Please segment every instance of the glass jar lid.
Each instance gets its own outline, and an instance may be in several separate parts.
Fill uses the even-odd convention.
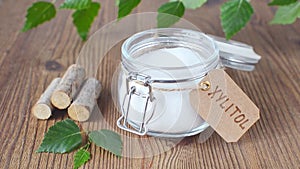
[[[257,64],[261,58],[261,56],[256,53],[255,52],[252,46],[250,46],[244,43],[238,42],[233,40],[229,40],[229,41],[224,38],[219,37],[212,35],[207,35],[214,39],[218,47],[220,52],[219,54],[221,59],[224,66],[231,68],[237,69],[239,70],[250,71],[254,70],[256,62]]]
[[[122,46],[122,59],[126,67],[129,69],[134,68],[128,72],[147,67],[150,68],[168,69],[168,71],[181,71],[187,69],[191,70],[193,75],[198,74],[206,73],[210,70],[216,67],[220,59],[223,65],[223,66],[240,70],[251,71],[255,68],[255,64],[259,61],[261,57],[255,53],[252,47],[243,43],[231,40],[228,41],[223,38],[211,35],[207,35],[199,31],[197,31],[179,28],[159,28],[155,29],[152,29],[140,32],[133,35],[126,40]],[[141,54],[149,53],[152,52],[149,56],[139,59]],[[176,60],[180,62],[179,64],[172,64]],[[161,50],[155,54],[152,53],[157,50]],[[153,60],[157,60],[155,62],[152,63]],[[170,61],[165,62],[167,59]]]

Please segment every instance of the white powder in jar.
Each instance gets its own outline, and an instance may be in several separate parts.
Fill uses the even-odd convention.
[[[147,124],[149,131],[161,133],[170,133],[172,134],[188,132],[204,124],[205,123],[192,107],[190,103],[189,93],[192,89],[186,90],[182,88],[194,86],[202,79],[198,79],[197,81],[192,81],[181,83],[152,83],[153,90],[152,91],[155,98],[154,103],[149,102],[146,115],[146,120],[149,120]],[[151,79],[161,80],[168,79],[176,80],[179,77],[190,77],[194,74],[188,69],[177,71],[167,71],[181,67],[185,67],[194,65],[206,59],[201,56],[196,52],[190,49],[181,47],[176,47],[174,48],[165,48],[151,51],[143,54],[136,58],[136,61],[147,65],[154,68],[141,70],[143,74],[151,75]],[[128,120],[138,124],[142,121],[142,117],[146,100],[138,96],[133,95],[130,103],[130,107],[128,116]],[[119,102],[123,104],[124,96],[126,93],[126,77],[122,73],[121,78],[120,93]],[[146,90],[144,89],[139,89],[139,85],[133,84],[136,85],[138,90]],[[125,101],[125,106],[129,102]]]

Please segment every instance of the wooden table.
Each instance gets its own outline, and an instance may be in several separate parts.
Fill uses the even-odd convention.
[[[267,7],[267,0],[263,1],[251,1],[255,10],[255,15],[245,29],[236,35],[234,39],[253,45],[257,53],[262,54],[262,59],[253,72],[245,72],[233,70],[227,71],[237,83],[261,110],[261,119],[236,143],[227,143],[215,133],[204,143],[198,143],[196,136],[183,139],[180,143],[170,150],[156,156],[140,158],[118,158],[95,146],[91,146],[92,159],[83,168],[215,168],[300,168],[300,162],[300,61],[300,21],[292,25],[282,26],[268,24],[276,9]],[[77,35],[76,31],[72,24],[71,13],[67,11],[60,11],[56,19],[43,25],[37,29],[24,33],[19,33],[24,20],[26,8],[34,1],[14,0],[0,0],[0,112],[0,150],[1,154],[0,163],[1,168],[72,168],[74,153],[60,154],[35,153],[47,129],[55,123],[68,117],[64,111],[56,112],[52,118],[46,121],[38,121],[30,112],[31,107],[52,79],[62,74],[70,64],[75,63],[77,55],[84,44]],[[105,119],[112,125],[115,130],[125,135],[130,135],[118,129],[115,125],[115,121],[119,115],[113,105],[110,92],[110,76],[114,70],[116,61],[120,54],[119,50],[113,50],[108,55],[99,69],[99,76],[104,86],[103,91],[98,103]],[[185,17],[205,32],[223,37],[219,19],[219,7],[222,1],[210,0],[205,6],[198,10],[190,10],[186,11]],[[116,18],[117,11],[112,0],[103,1],[100,13],[90,32],[94,32],[102,26]],[[133,12],[155,11],[163,2],[159,0],[143,0],[142,4]]]

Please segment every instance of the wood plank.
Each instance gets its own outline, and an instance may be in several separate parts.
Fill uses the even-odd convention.
[[[148,139],[136,141],[136,147],[129,147],[133,150],[140,151],[142,158],[118,158],[95,146],[91,146],[92,159],[83,168],[183,168],[300,168],[300,126],[300,91],[299,87],[300,81],[300,37],[299,20],[291,26],[267,25],[274,14],[274,9],[266,5],[268,0],[252,2],[255,12],[250,24],[233,38],[253,45],[255,49],[263,57],[254,72],[244,72],[233,70],[227,70],[230,75],[258,106],[261,111],[261,119],[243,136],[239,142],[228,144],[215,133],[204,143],[199,143],[199,136],[188,137],[180,141],[176,146],[165,152],[154,156],[145,156],[152,151],[162,150],[167,142],[156,140],[152,142]],[[0,159],[1,168],[44,168],[72,168],[74,153],[66,154],[59,154],[35,153],[42,140],[44,133],[57,121],[67,118],[66,111],[56,111],[51,119],[44,121],[37,121],[30,112],[31,107],[54,77],[61,76],[69,65],[76,62],[77,56],[83,45],[72,24],[71,13],[67,11],[59,12],[56,19],[26,33],[20,33],[26,9],[33,1],[10,0],[1,0],[0,5],[0,22],[5,24],[0,24],[0,129],[0,151],[2,155]],[[98,101],[103,117],[108,124],[93,124],[93,128],[110,127],[123,135],[132,138],[136,137],[117,128],[115,122],[119,115],[112,101],[110,88],[112,76],[120,58],[120,43],[112,49],[99,66],[94,68],[98,70],[97,77],[102,81],[104,88]],[[225,1],[209,1],[200,10],[187,10],[184,16],[205,32],[223,37],[219,19],[219,6]],[[117,12],[113,1],[101,1],[102,9],[96,21],[91,30],[92,33],[116,17]],[[164,1],[150,1],[144,0],[134,12],[155,11]]]

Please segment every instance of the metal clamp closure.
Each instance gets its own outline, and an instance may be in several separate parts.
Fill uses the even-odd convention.
[[[131,72],[133,73],[129,73],[129,75],[126,80],[127,93],[124,98],[121,109],[122,113],[121,117],[117,120],[117,126],[122,129],[129,132],[139,135],[144,135],[147,133],[148,129],[146,125],[149,120],[146,120],[146,115],[149,102],[153,102],[155,98],[154,98],[152,94],[151,77],[147,75],[135,72]],[[137,96],[144,100],[145,100],[145,105],[142,114],[142,120],[140,124],[136,124],[132,127],[131,128],[128,124],[128,115],[130,111],[130,106],[131,100],[133,95]],[[128,98],[126,110],[124,110],[125,107],[125,103]],[[139,86],[139,91],[137,87],[137,86]],[[151,113],[153,114],[153,110]]]

